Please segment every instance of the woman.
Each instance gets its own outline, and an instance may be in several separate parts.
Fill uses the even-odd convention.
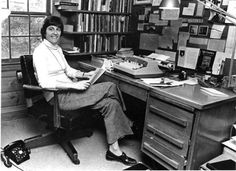
[[[63,92],[58,95],[59,107],[63,110],[75,110],[84,107],[89,107],[98,110],[101,114],[103,116],[107,135],[108,149],[106,153],[106,160],[113,160],[121,162],[127,165],[131,165],[136,163],[136,160],[129,157],[120,149],[118,142],[119,139],[127,135],[133,134],[131,127],[131,123],[124,113],[125,108],[122,97],[119,90],[116,85],[110,82],[98,83],[91,86],[87,79],[76,82],[72,81],[76,78],[83,78],[92,76],[95,71],[87,72],[82,72],[69,66],[63,54],[62,50],[58,45],[59,39],[63,32],[63,24],[60,18],[56,16],[48,16],[45,20],[41,30],[42,42],[35,50],[33,56],[33,61],[39,85],[44,88],[71,89],[71,91]],[[49,103],[53,105],[53,93],[49,92],[44,92],[44,96]]]

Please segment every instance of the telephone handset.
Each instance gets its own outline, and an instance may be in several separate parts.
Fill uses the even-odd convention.
[[[22,140],[19,140],[15,141],[11,143],[4,147],[4,153],[5,157],[10,159],[16,163],[17,164],[19,164],[29,159],[30,158],[29,153],[30,155],[30,150],[26,147],[24,141]]]

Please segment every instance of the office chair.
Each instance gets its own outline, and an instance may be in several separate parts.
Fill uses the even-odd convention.
[[[80,163],[77,152],[70,140],[81,137],[88,137],[92,135],[92,125],[95,118],[93,118],[90,112],[93,112],[85,108],[73,111],[68,111],[60,110],[59,107],[57,96],[60,91],[67,91],[69,90],[46,89],[39,87],[38,83],[35,77],[33,64],[32,55],[25,55],[21,56],[20,55],[21,72],[24,91],[24,95],[25,95],[28,113],[46,122],[51,132],[33,137],[24,140],[26,147],[29,149],[56,143],[60,144],[75,165]],[[44,98],[41,93],[44,91],[50,91],[54,93],[54,106],[50,105]]]

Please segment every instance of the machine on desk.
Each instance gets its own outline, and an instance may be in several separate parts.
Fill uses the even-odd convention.
[[[113,66],[115,71],[121,72],[135,78],[145,78],[156,77],[160,77],[164,74],[162,70],[160,70],[156,61],[150,59],[144,58],[137,56],[131,56],[133,57],[128,57],[124,58],[124,60],[118,63],[114,63]]]

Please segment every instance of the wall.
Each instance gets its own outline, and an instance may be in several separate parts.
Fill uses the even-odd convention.
[[[17,80],[16,75],[16,71],[21,69],[19,63],[14,63],[16,64],[2,64],[1,83],[1,120],[11,120],[20,118],[25,117],[27,113],[26,108],[24,96],[22,86]]]
[[[234,31],[236,31],[236,27],[232,24],[226,23],[224,19],[215,17],[214,16],[211,10],[204,8],[195,0],[181,0],[179,15],[179,20],[161,20],[162,12],[160,12],[158,5],[156,6],[150,3],[138,5],[133,5],[133,19],[131,20],[133,29],[136,30],[136,39],[130,41],[132,41],[137,54],[142,53],[146,55],[151,53],[155,51],[155,49],[164,49],[177,52],[178,55],[179,46],[196,48],[205,49],[211,51],[226,53],[225,55],[227,59],[224,71],[224,73],[228,73],[229,61],[231,57],[232,49],[232,41],[235,36]],[[222,8],[227,11],[229,5],[221,4],[217,4]],[[191,13],[190,11],[191,6],[194,6],[194,10],[192,10],[192,14],[188,14],[188,12]],[[234,66],[233,73],[236,74],[236,66]],[[142,41],[137,40],[138,37],[140,37]],[[235,63],[236,61],[236,54],[235,56]]]

